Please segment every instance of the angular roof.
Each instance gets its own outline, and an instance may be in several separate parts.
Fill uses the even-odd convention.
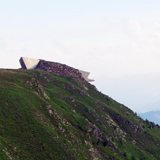
[[[88,77],[90,73],[85,71],[79,70],[79,71],[82,75],[84,79],[88,82],[90,82],[95,81],[93,79],[89,79]]]
[[[38,64],[40,60],[36,59],[32,59],[24,57],[21,57],[19,61],[21,65],[22,68],[25,69],[32,69],[36,68],[36,67]]]

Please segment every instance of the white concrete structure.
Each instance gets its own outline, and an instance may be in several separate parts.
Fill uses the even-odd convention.
[[[25,69],[35,69],[38,64],[40,60],[36,59],[32,59],[24,57],[21,57],[19,61],[21,65],[22,68]],[[85,71],[79,70],[79,71],[82,75],[82,76],[87,82],[91,82],[95,80],[93,80],[88,78],[88,77],[90,73]]]
[[[32,59],[24,57],[21,57],[19,61],[21,65],[22,68],[25,69],[32,69],[36,68],[36,67],[38,64],[40,60],[36,59]]]
[[[92,79],[89,79],[88,77],[90,73],[85,71],[79,70],[79,71],[82,75],[82,76],[87,82],[91,82],[95,80]]]

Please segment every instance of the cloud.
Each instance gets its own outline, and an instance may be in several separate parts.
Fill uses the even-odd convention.
[[[139,23],[135,20],[131,19],[129,19],[128,24],[128,26],[131,32],[133,32],[135,34],[140,34],[141,32],[141,27]]]
[[[160,23],[156,22],[152,23],[152,25],[153,29],[160,31]]]

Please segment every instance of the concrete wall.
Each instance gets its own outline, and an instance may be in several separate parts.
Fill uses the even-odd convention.
[[[19,61],[21,65],[22,68],[25,69],[32,69],[36,68],[36,67],[38,64],[40,60],[36,59],[32,59],[24,57],[21,57]]]
[[[88,77],[90,73],[85,71],[79,70],[79,71],[82,75],[82,76],[87,82],[91,82],[95,80],[92,79],[89,79]]]

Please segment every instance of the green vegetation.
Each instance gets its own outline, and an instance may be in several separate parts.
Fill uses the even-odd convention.
[[[95,87],[87,82],[83,82],[77,79],[69,77],[60,77],[44,71],[36,70],[1,70],[0,71],[0,159],[5,160],[11,159],[16,160],[75,160],[81,160],[86,159],[90,160],[95,159],[104,160],[108,159],[119,160],[155,160],[160,159],[160,127],[149,121],[148,120],[144,121],[135,113],[123,105],[117,102],[111,98],[97,91]]]

